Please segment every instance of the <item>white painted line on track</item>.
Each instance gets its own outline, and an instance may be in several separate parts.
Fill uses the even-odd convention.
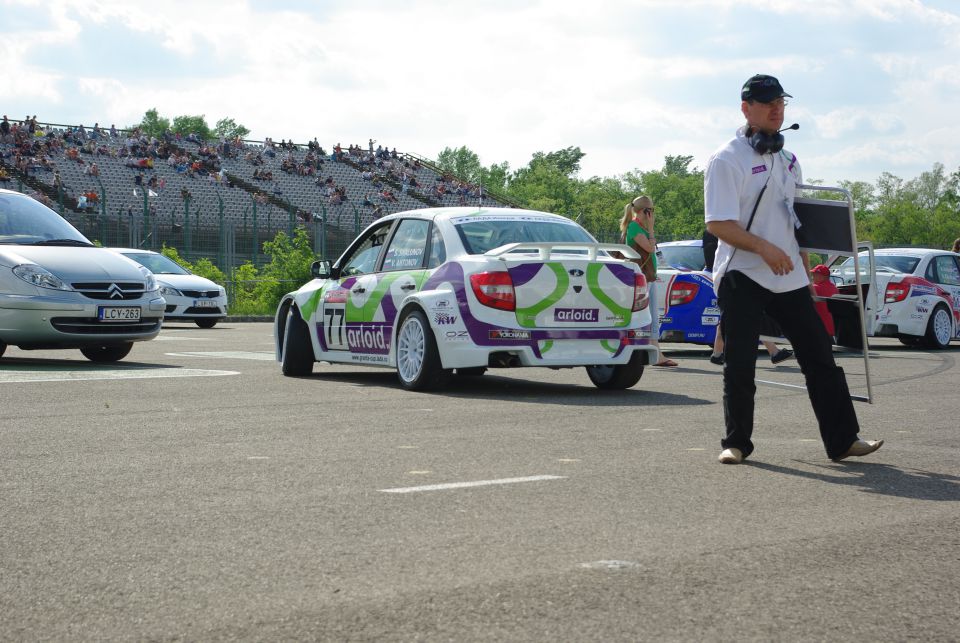
[[[228,351],[204,352],[186,351],[186,352],[165,353],[166,356],[184,357],[217,358],[229,358],[268,361],[275,361],[275,352],[271,351]]]
[[[171,368],[131,368],[127,369],[60,371],[0,371],[0,384],[36,382],[46,382],[140,379],[163,378],[196,377],[205,377],[235,375],[241,374],[235,371]]]
[[[412,493],[416,492],[455,489],[508,484],[563,479],[567,476],[543,475],[534,476],[488,480],[428,485],[411,487],[380,489],[379,491],[387,493]]]
[[[602,560],[598,561],[579,564],[581,568],[589,569],[612,570],[620,570],[640,567],[639,562],[616,560]]]

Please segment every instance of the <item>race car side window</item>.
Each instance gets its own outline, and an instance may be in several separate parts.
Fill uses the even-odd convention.
[[[379,254],[389,232],[392,221],[388,221],[370,231],[364,239],[352,249],[351,255],[343,257],[340,276],[345,277],[374,272]]]
[[[954,257],[949,255],[942,255],[934,258],[935,270],[934,281],[941,284],[953,286],[960,286],[960,270]]]
[[[430,248],[427,263],[427,268],[434,269],[446,262],[446,251],[442,236],[436,224],[434,224],[431,230],[431,235]]]
[[[427,244],[427,236],[430,222],[422,219],[406,219],[401,221],[387,248],[382,268],[383,271],[407,270],[422,268]]]

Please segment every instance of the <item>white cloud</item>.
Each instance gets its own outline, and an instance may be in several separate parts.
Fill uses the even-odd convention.
[[[89,122],[127,124],[138,121],[146,109],[156,106],[163,115],[204,114],[211,124],[227,115],[250,128],[254,137],[318,139],[326,146],[377,139],[399,149],[434,157],[444,146],[467,145],[487,164],[506,160],[515,168],[528,162],[531,154],[578,144],[585,152],[583,175],[613,175],[661,166],[664,155],[693,154],[698,166],[741,122],[735,92],[745,77],[761,69],[787,78],[799,97],[788,115],[805,126],[793,136],[809,174],[836,181],[856,174],[878,176],[883,169],[917,173],[937,162],[956,163],[957,134],[947,128],[930,138],[930,124],[949,121],[960,78],[959,16],[918,0],[688,0],[596,0],[585,7],[582,0],[464,3],[417,0],[410,2],[299,3],[300,11],[277,11],[270,3],[170,0],[159,5],[117,0],[55,0],[49,3],[5,1],[4,8],[28,8],[38,19],[17,30],[0,24],[0,57],[19,74],[4,92],[7,102],[58,121],[65,112]],[[150,49],[147,61],[121,49],[83,69],[37,62],[45,51],[66,42],[79,51],[95,51],[87,40],[91,32],[124,35]],[[770,47],[745,45],[762,34],[789,35],[771,39]],[[859,82],[865,91],[837,98],[837,90]],[[912,42],[908,48],[888,37],[895,26]],[[738,19],[745,11],[755,19],[745,25]]]

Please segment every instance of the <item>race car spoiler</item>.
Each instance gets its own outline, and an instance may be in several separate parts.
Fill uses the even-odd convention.
[[[614,252],[619,253],[625,259],[641,259],[640,255],[632,248],[623,244],[576,242],[530,242],[528,243],[511,243],[487,251],[484,256],[506,260],[506,255],[523,253],[530,254],[531,249],[536,251],[539,260],[548,260],[554,251],[569,250],[586,251],[586,260],[595,261],[601,252],[609,253]],[[607,254],[608,258],[621,259]]]

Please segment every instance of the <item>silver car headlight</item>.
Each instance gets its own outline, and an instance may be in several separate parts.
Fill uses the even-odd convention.
[[[166,285],[162,285],[160,288],[161,295],[166,296],[183,296],[181,292],[177,289],[171,286]]]
[[[16,266],[12,269],[13,273],[19,278],[34,286],[44,288],[56,290],[69,291],[73,290],[71,286],[55,275],[41,266],[34,264],[21,264]]]
[[[145,282],[145,291],[150,292],[158,290],[159,285],[154,275],[150,270],[143,266],[138,266],[138,267],[144,278]]]

